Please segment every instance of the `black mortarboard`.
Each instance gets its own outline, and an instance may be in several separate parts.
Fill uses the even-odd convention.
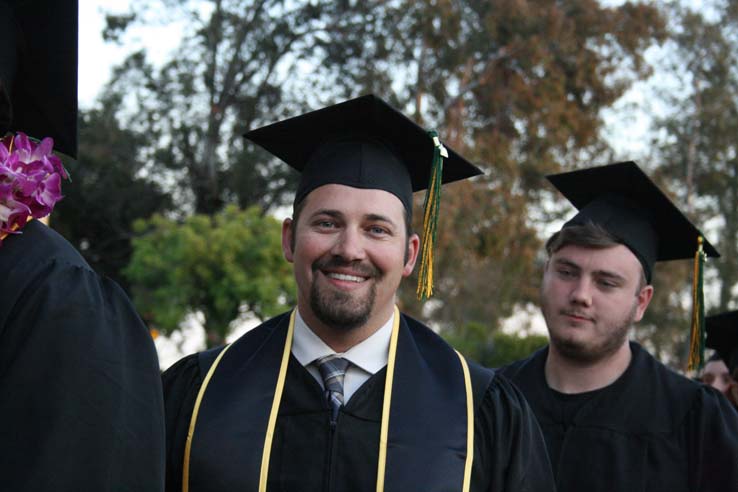
[[[0,89],[0,133],[22,131],[31,137],[39,139],[53,137],[55,150],[76,158],[77,148],[77,70],[78,0],[58,0],[54,1],[28,0],[19,1],[0,0],[0,82],[8,98],[4,97]]]
[[[434,132],[428,132],[381,99],[373,95],[367,95],[253,130],[245,134],[246,138],[256,143],[301,173],[301,178],[295,197],[296,205],[311,191],[325,184],[342,184],[358,188],[383,190],[396,195],[411,215],[413,192],[428,189],[423,234],[423,250],[421,254],[420,281],[427,286],[432,286],[432,248],[440,195],[440,185],[481,174],[480,170],[455,152],[442,146]],[[419,295],[425,298],[433,288],[424,287]],[[440,180],[437,173],[441,169]]]
[[[381,189],[397,195],[408,210],[412,211],[412,193],[428,188],[435,143],[429,133],[381,99],[373,95],[367,95],[252,130],[245,134],[246,138],[256,143],[301,173],[301,177],[294,203],[299,203],[310,191],[325,184],[342,184],[359,188]],[[448,156],[443,165],[442,182],[446,183],[482,174],[480,170],[451,149],[447,149]]]
[[[715,349],[720,357],[728,367],[732,374],[738,367],[738,310],[721,313],[706,317],[706,346]]]
[[[693,258],[698,247],[698,239],[702,234],[634,162],[630,161],[547,176],[549,180],[580,212],[563,226],[582,225],[589,222],[599,225],[621,241],[635,254],[643,266],[646,277],[650,283],[654,262]],[[703,248],[708,257],[716,257],[720,255],[709,242],[703,239]]]

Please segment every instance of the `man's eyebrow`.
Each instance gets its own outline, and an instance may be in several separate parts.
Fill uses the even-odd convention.
[[[576,263],[568,259],[564,258],[558,258],[554,260],[555,264],[563,266],[567,266],[574,269],[581,270],[581,267]]]
[[[609,279],[616,280],[622,282],[626,281],[626,278],[622,275],[612,271],[604,270],[599,270],[595,272],[594,272],[596,276],[603,277]]]
[[[592,273],[597,276],[622,282],[626,280],[626,277],[616,272],[608,270],[597,270]],[[553,262],[558,265],[565,266],[575,269],[579,271],[581,268],[578,264],[568,259],[564,258],[558,258]]]
[[[319,209],[310,214],[310,218],[314,218],[322,215],[331,217],[339,219],[343,219],[344,215],[341,211],[334,209],[322,208],[324,209]],[[383,222],[393,227],[396,227],[396,223],[389,217],[385,215],[372,213],[364,215],[364,220],[373,221]]]
[[[330,217],[339,218],[343,217],[343,215],[340,211],[333,209],[329,209],[325,208],[323,209],[319,209],[310,214],[310,217],[313,218],[320,215],[326,215]]]
[[[366,214],[364,219],[371,221],[378,221],[387,223],[392,226],[396,228],[396,225],[394,221],[390,218],[384,215],[378,214]]]

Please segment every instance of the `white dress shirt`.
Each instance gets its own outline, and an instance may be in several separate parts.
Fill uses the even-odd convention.
[[[337,354],[351,362],[347,369],[344,380],[344,400],[347,404],[351,397],[360,386],[374,374],[387,365],[389,347],[394,317],[394,313],[383,326],[368,338],[343,353]],[[296,315],[292,347],[291,351],[295,357],[324,388],[323,381],[315,361],[327,355],[336,354],[328,345],[311,330],[297,311]]]

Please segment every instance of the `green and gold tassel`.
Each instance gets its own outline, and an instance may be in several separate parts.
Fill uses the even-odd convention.
[[[693,302],[691,329],[690,346],[688,362],[688,370],[691,371],[701,369],[704,364],[705,334],[703,281],[704,269],[704,264],[706,259],[706,255],[703,250],[703,239],[700,235],[698,238],[698,247],[694,259],[693,286],[692,292]]]
[[[417,295],[419,299],[424,300],[431,296],[433,292],[433,253],[436,237],[440,205],[442,183],[443,159],[448,157],[448,152],[439,139],[436,131],[428,131],[429,136],[433,139],[434,147],[433,160],[431,166],[431,171],[424,204],[424,209],[422,239]]]

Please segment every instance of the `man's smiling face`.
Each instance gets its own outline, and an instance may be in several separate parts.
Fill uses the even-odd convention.
[[[396,196],[383,190],[355,188],[337,184],[328,184],[315,189],[304,199],[297,222],[287,219],[283,226],[283,248],[286,259],[293,263],[298,292],[298,305],[301,313],[309,324],[317,322],[332,330],[345,331],[366,326],[378,327],[390,317],[395,303],[395,294],[402,278],[411,274],[417,255],[419,239],[415,234],[407,238],[404,206]]]

